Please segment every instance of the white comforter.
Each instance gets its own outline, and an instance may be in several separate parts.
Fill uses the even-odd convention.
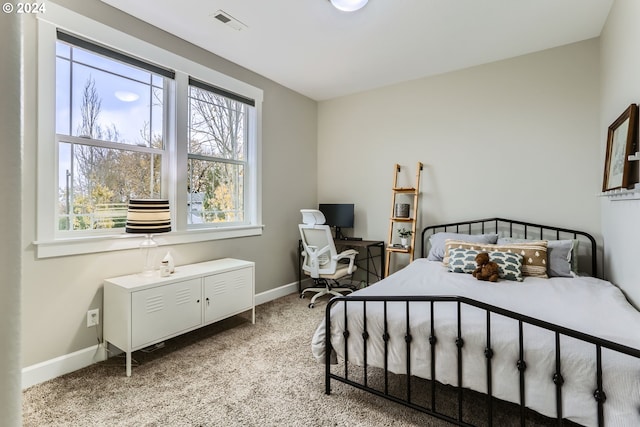
[[[522,282],[500,281],[496,283],[478,281],[469,274],[450,273],[438,262],[419,259],[398,272],[372,286],[358,291],[354,295],[402,296],[419,295],[456,295],[470,298],[628,346],[640,349],[640,313],[631,306],[618,288],[607,282],[590,277],[541,279],[528,277]],[[561,336],[561,367],[565,383],[562,388],[564,417],[587,426],[597,425],[597,408],[593,393],[596,388],[595,347],[567,337]],[[640,426],[640,361],[603,348],[603,386],[607,399],[604,405],[606,426]],[[536,327],[524,325],[526,372],[526,406],[551,417],[556,417],[555,386],[551,379],[555,369],[555,338],[553,333]],[[516,366],[519,354],[517,321],[496,315],[491,315],[491,347],[494,353],[492,364],[493,396],[519,404],[519,373]],[[462,313],[463,361],[463,386],[482,392],[487,391],[484,349],[486,345],[486,311],[463,305]],[[435,314],[436,356],[436,379],[441,383],[458,385],[455,341],[457,334],[456,303],[436,303]],[[411,374],[431,380],[430,350],[428,339],[431,327],[429,303],[410,303],[411,321]],[[406,317],[403,303],[388,303],[388,326],[391,337],[388,366],[393,373],[406,373]],[[367,362],[369,366],[384,367],[382,303],[368,302],[367,307],[367,329],[370,337],[367,343]],[[363,332],[362,302],[352,302],[348,304],[349,362],[363,365]],[[344,356],[344,305],[338,304],[332,308],[332,345],[339,357]],[[324,363],[325,327],[324,320],[318,327],[312,339],[312,351],[318,361]]]

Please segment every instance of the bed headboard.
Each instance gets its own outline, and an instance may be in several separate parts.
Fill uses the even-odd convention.
[[[589,274],[594,277],[599,277],[597,271],[596,242],[593,236],[585,232],[581,231],[502,218],[489,218],[484,219],[429,226],[424,228],[422,232],[422,244],[421,257],[425,258],[429,251],[429,237],[438,232],[450,232],[470,234],[496,233],[503,237],[512,237],[516,238],[548,240],[575,239],[580,241],[579,247],[579,261],[580,271]]]

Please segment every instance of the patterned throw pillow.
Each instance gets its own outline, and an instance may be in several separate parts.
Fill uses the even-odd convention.
[[[573,277],[578,271],[578,253],[579,239],[566,239],[564,240],[547,240],[548,258],[547,271],[548,277]],[[536,240],[507,237],[498,238],[498,245],[536,241]]]
[[[547,241],[539,241],[523,243],[516,243],[505,245],[499,245],[472,243],[447,239],[445,245],[445,257],[443,260],[443,265],[448,266],[449,260],[448,254],[451,249],[466,249],[477,250],[483,252],[491,252],[496,251],[519,254],[523,257],[522,268],[522,275],[543,278],[547,278]]]
[[[458,249],[451,249],[449,253],[449,257],[448,271],[456,273],[464,273],[471,274],[477,268],[477,264],[475,260],[475,256],[481,252],[477,250],[465,249],[456,248]]]
[[[522,270],[522,256],[516,253],[496,251],[488,252],[490,260],[498,264],[500,278],[506,280],[519,281],[523,281]],[[477,268],[477,264],[474,258],[482,251],[471,249],[454,248],[449,251],[449,257],[448,269],[450,272],[471,274]]]
[[[498,264],[500,278],[507,280],[518,281],[518,282],[523,281],[523,274],[522,270],[523,264],[523,257],[519,254],[511,252],[494,251],[489,253],[490,260]]]

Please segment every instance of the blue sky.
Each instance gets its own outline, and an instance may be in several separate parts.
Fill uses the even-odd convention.
[[[153,133],[158,134],[162,132],[162,107],[158,105],[149,110],[150,105],[159,103],[151,94],[151,86],[152,78],[157,91],[162,91],[163,80],[162,76],[155,76],[148,72],[90,52],[79,48],[74,48],[74,64],[69,68],[70,46],[62,42],[57,42],[57,86],[56,125],[57,133],[76,135],[81,121],[80,107],[82,102],[84,86],[89,79],[93,79],[101,102],[101,111],[99,117],[99,123],[103,128],[115,126],[120,134],[120,142],[134,144],[149,143],[142,139],[140,132],[151,122]]]
[[[70,63],[71,46],[58,40],[56,47],[56,133],[77,136],[82,119],[81,108],[85,84],[91,79],[95,82],[95,87],[101,102],[101,107],[98,122],[103,129],[115,127],[119,134],[119,142],[123,143],[149,146],[149,141],[142,138],[141,131],[151,124],[153,134],[162,134],[162,106],[157,104],[162,98],[163,77],[93,53],[77,47],[73,47],[73,63]],[[66,172],[71,167],[69,146],[61,143],[59,154],[59,187],[64,188],[66,184]],[[156,96],[152,96],[153,89]]]

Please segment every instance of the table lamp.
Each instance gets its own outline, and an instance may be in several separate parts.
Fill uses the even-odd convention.
[[[146,235],[145,239],[141,242],[140,246],[144,259],[144,266],[142,271],[142,275],[148,276],[152,275],[155,269],[155,252],[158,245],[153,239],[153,234],[163,233],[171,231],[171,225],[169,201],[166,199],[131,199],[129,201],[125,231],[129,233]]]

